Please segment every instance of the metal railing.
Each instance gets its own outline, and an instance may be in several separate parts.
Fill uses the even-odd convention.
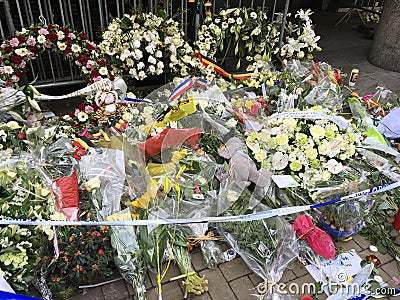
[[[147,11],[155,13],[159,9],[163,9],[169,17],[174,17],[180,24],[186,35],[190,40],[194,40],[199,22],[203,0],[197,0],[191,2],[187,0],[0,0],[0,35],[2,39],[13,35],[15,31],[32,24],[40,23],[39,16],[43,17],[48,23],[54,23],[64,26],[69,24],[72,29],[87,33],[89,39],[98,42],[101,37],[101,33],[108,25],[112,18],[121,17],[126,13],[130,13],[134,11]],[[72,84],[82,80],[76,68],[68,61],[63,60],[55,53],[48,52],[41,55],[27,66],[27,81],[37,78],[37,86],[46,86]],[[254,8],[270,8],[273,18],[276,11],[284,7],[287,11],[290,0],[279,1],[275,0],[212,0],[212,12],[216,14],[222,7],[239,7],[244,6]]]

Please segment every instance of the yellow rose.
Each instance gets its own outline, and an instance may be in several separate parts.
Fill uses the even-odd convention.
[[[276,142],[278,146],[285,145],[287,145],[289,140],[287,135],[285,134],[280,134],[276,136]]]
[[[305,150],[305,152],[304,152],[307,158],[311,160],[316,159],[318,154],[317,150],[313,148],[308,148],[310,149]]]
[[[324,137],[325,135],[325,129],[319,125],[314,125],[310,128],[310,132],[313,137],[313,138],[320,139]]]

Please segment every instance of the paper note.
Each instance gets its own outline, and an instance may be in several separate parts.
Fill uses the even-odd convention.
[[[273,174],[272,179],[277,185],[280,188],[295,187],[301,185],[290,175],[274,175]]]

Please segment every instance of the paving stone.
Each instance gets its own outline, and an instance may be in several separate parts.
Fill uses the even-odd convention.
[[[164,283],[168,282],[171,279],[169,278],[175,277],[181,275],[181,274],[177,266],[174,262],[171,262],[171,263],[166,274],[162,280],[161,282]],[[157,284],[157,272],[156,274],[154,270],[149,270],[148,275],[149,273],[149,279],[150,277],[153,286],[156,286]],[[163,264],[163,269],[162,273],[168,264]]]
[[[391,279],[393,277],[400,278],[400,272],[396,265],[396,264],[393,260],[393,263],[382,265],[380,267],[381,271],[382,270],[390,276]]]
[[[312,276],[308,274],[307,275],[300,277],[297,278],[291,282],[286,284],[285,290],[291,295],[299,297],[299,296],[306,295],[312,295],[315,291],[315,287],[316,283]]]
[[[212,299],[209,293],[207,292],[204,293],[200,295],[189,294],[187,299],[198,300],[212,300]]]
[[[249,279],[251,280],[254,287],[258,286],[262,281],[263,283],[263,279],[261,278],[253,272],[253,273],[248,275]]]
[[[207,266],[204,259],[201,251],[197,251],[197,252],[191,254],[192,262],[193,265],[195,270],[198,271],[200,271],[206,268],[207,268]]]
[[[288,283],[295,280],[297,277],[293,272],[292,270],[288,269],[286,269],[283,274],[281,279],[280,282]]]
[[[151,271],[147,271],[145,277],[144,281],[146,289],[149,289],[155,286],[156,284],[156,282],[153,283],[149,275],[149,272]]]
[[[354,238],[350,240],[345,242],[343,241],[338,241],[334,244],[339,248],[343,248],[341,249],[349,250],[353,249],[357,252],[356,253],[362,252],[363,249],[354,241]]]
[[[95,300],[106,300],[104,297],[101,286],[96,288],[88,288],[83,290],[82,293],[76,295],[68,299],[71,300],[88,300],[86,299]]]
[[[236,297],[230,287],[227,281],[224,280],[224,277],[221,272],[218,268],[214,269],[206,269],[200,272],[201,276],[205,275],[206,279],[208,279],[208,284],[209,290],[208,292],[213,300],[232,300],[236,299]]]
[[[226,279],[228,282],[242,276],[248,275],[252,273],[252,270],[248,268],[248,267],[240,257],[234,259],[233,260],[219,265],[218,267],[224,275]]]
[[[127,288],[124,281],[123,280],[119,280],[106,285],[102,285],[102,291],[105,299],[108,300],[120,300],[125,299],[130,296]]]
[[[293,269],[291,270],[294,274],[295,278],[301,277],[307,274],[309,274],[307,269],[298,261]]]
[[[248,276],[244,276],[234,280],[229,283],[229,284],[238,300],[247,300],[252,298],[251,294],[257,294],[257,292],[254,287],[252,282]]]
[[[362,236],[357,234],[353,236],[353,240],[359,245],[361,249],[366,250],[364,249],[369,249],[370,243],[367,239]]]
[[[149,300],[157,300],[159,299],[158,294],[157,288],[153,288],[149,290],[146,293],[146,299]]]

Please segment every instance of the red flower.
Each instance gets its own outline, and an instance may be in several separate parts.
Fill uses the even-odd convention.
[[[77,59],[81,64],[86,64],[88,61],[88,57],[84,55],[80,55]]]
[[[109,77],[110,80],[113,81],[114,81],[115,77],[114,75],[110,74]]]
[[[38,33],[39,29],[40,28],[33,27],[32,29],[31,27],[31,31],[36,34]]]
[[[85,33],[81,33],[77,36],[83,40],[86,40],[87,39],[87,35]]]
[[[96,48],[94,46],[89,43],[86,43],[86,48],[88,51],[92,51]]]
[[[85,103],[84,105],[83,103],[79,105],[78,108],[80,111],[85,111],[85,106],[86,108]]]
[[[95,104],[92,105],[94,106],[92,106],[94,110],[95,111],[96,111],[100,108]]]
[[[18,55],[13,55],[12,58],[13,63],[19,65],[22,61],[22,57]]]
[[[98,70],[95,69],[91,71],[90,76],[92,77],[96,77],[100,76],[100,74]]]
[[[20,43],[24,43],[25,42],[25,38],[22,36],[18,36],[17,38]]]
[[[69,32],[69,29],[67,28],[63,28],[65,27],[61,28],[61,30],[66,36]]]
[[[71,47],[72,46],[67,46],[65,50],[64,51],[65,54],[70,54],[72,52]]]
[[[69,115],[72,119],[75,115],[74,114],[74,113],[75,112],[70,112]]]
[[[7,55],[8,54],[12,51],[12,47],[8,46],[7,45],[4,49],[4,51]]]
[[[55,26],[50,24],[51,25],[48,25],[47,29],[50,30],[54,30],[55,28]]]
[[[100,255],[104,254],[104,250],[103,249],[99,249],[98,252],[99,256]]]
[[[17,134],[17,138],[20,139],[25,139],[26,135],[23,133],[21,132]]]
[[[106,60],[102,59],[98,61],[98,64],[100,67],[104,67],[106,62],[104,61]]]
[[[51,42],[55,43],[58,39],[57,35],[53,32],[50,32],[50,33],[46,35],[46,38],[50,40]]]
[[[18,69],[15,73],[16,76],[21,77],[23,73],[19,70]]]
[[[86,151],[84,149],[80,148],[79,148],[77,149],[76,149],[73,155],[74,158],[80,160],[82,156],[85,156],[86,155]]]
[[[72,39],[70,37],[66,36],[67,37],[64,37],[63,41],[67,43],[67,44],[71,44],[72,43]]]
[[[39,51],[37,47],[35,46],[31,46],[29,49],[29,51],[35,54],[37,54]]]
[[[366,261],[369,263],[373,263],[375,266],[379,266],[381,263],[381,262],[376,256],[372,254],[373,255],[369,255],[366,257]]]

